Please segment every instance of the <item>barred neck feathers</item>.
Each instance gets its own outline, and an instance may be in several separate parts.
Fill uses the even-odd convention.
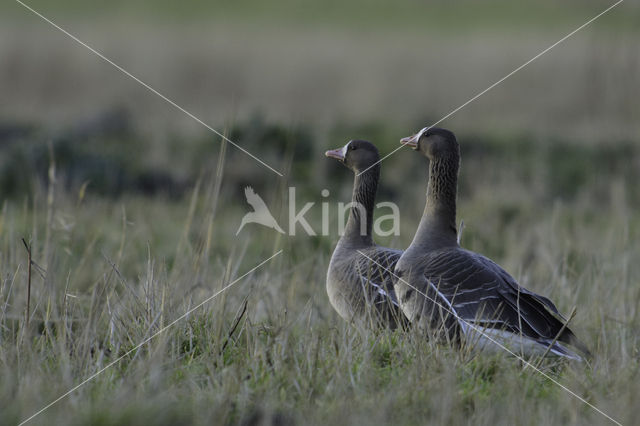
[[[361,174],[355,177],[350,211],[344,234],[342,238],[345,242],[351,245],[373,245],[372,233],[373,211],[380,172],[380,165],[377,164]]]

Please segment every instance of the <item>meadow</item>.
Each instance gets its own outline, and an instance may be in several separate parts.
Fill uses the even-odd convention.
[[[41,161],[48,172],[31,182],[33,193],[21,192],[3,201],[1,221],[2,305],[2,423],[15,424],[105,366],[282,248],[281,254],[132,353],[35,419],[32,423],[105,424],[248,423],[429,423],[519,424],[544,423],[603,424],[603,417],[512,357],[469,354],[431,343],[412,333],[356,329],[339,318],[328,303],[324,287],[325,273],[336,235],[332,216],[332,237],[284,236],[255,224],[235,237],[243,213],[242,184],[227,169],[247,161],[243,154],[213,145],[193,181],[173,193],[149,194],[147,186],[124,185],[121,189],[64,165],[64,142],[52,143],[53,162],[41,144],[19,144],[26,162],[17,166],[34,177]],[[543,370],[624,424],[631,422],[637,389],[639,271],[637,192],[626,182],[636,179],[640,152],[633,144],[588,149],[565,142],[547,144],[524,141],[506,146],[495,140],[475,140],[459,135],[464,147],[459,214],[465,222],[463,245],[497,259],[527,287],[551,297],[566,314],[577,307],[573,327],[595,352],[593,365],[542,363]],[[402,207],[401,238],[378,239],[396,248],[405,245],[420,215],[427,165],[412,152],[400,152],[385,165],[379,200],[394,200]],[[334,201],[347,200],[353,176],[329,159],[309,157],[307,169],[290,167],[290,180],[306,181],[305,175],[332,175],[324,182]],[[136,176],[123,159],[117,168],[118,142],[101,142],[113,173]],[[27,252],[21,238],[30,244],[33,259],[29,327],[25,322],[28,276]],[[306,185],[304,201],[320,201],[320,186]],[[275,188],[267,200],[277,207],[287,192]],[[255,190],[268,194],[269,180]],[[268,136],[277,126],[258,132]],[[81,165],[89,160],[75,153]],[[416,182],[400,191],[403,182]]]
[[[576,10],[546,3],[532,15],[495,1],[503,16],[484,9],[448,8],[442,3],[419,11],[440,17],[432,29],[415,30],[421,20],[406,1],[390,17],[378,2],[353,26],[349,17],[362,12],[360,7],[297,8],[287,0],[244,21],[248,5],[220,7],[221,15],[197,0],[187,17],[164,2],[154,16],[133,26],[69,0],[52,9],[66,25],[84,30],[82,34],[199,113],[224,134],[285,174],[282,179],[216,136],[201,129],[148,93],[35,21],[29,37],[0,38],[0,54],[10,65],[0,75],[5,100],[0,107],[0,424],[18,424],[75,387],[80,386],[27,423],[85,425],[268,424],[614,424],[610,420],[522,362],[506,354],[477,354],[426,341],[417,332],[361,329],[343,321],[328,304],[324,275],[337,237],[336,202],[349,200],[353,175],[322,153],[355,137],[373,141],[384,154],[396,148],[398,139],[432,122],[552,42],[559,37],[601,9],[589,1]],[[628,23],[639,11],[634,6],[530,69],[441,125],[457,132],[462,152],[458,212],[465,225],[461,245],[493,258],[529,289],[553,299],[562,313],[577,312],[570,326],[595,354],[591,363],[532,360],[543,372],[622,424],[634,424],[639,397],[640,310],[640,164],[638,84],[640,57],[633,47],[638,32]],[[400,235],[376,238],[381,245],[403,248],[409,244],[423,208],[427,161],[406,149],[383,161],[378,201],[394,201],[401,209]],[[330,203],[330,236],[282,235],[254,224],[235,234],[248,208],[242,190],[249,184],[260,194],[282,225],[288,218],[288,187],[297,188],[297,204],[316,202],[306,219],[319,230],[322,202]],[[16,5],[0,32],[25,35],[18,27],[28,20]],[[118,7],[115,17],[142,15],[141,1]],[[411,57],[407,67],[390,66]],[[360,75],[362,59],[370,72]],[[423,61],[419,48],[432,53]],[[209,12],[215,25],[204,25]],[[138,51],[152,52],[142,60]]]

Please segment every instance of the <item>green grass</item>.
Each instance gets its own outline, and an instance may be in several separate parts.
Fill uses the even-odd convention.
[[[192,424],[607,424],[607,419],[508,355],[471,354],[428,342],[412,332],[359,330],[337,317],[325,292],[325,273],[337,236],[335,204],[350,198],[352,176],[344,167],[323,157],[323,152],[356,137],[372,140],[385,154],[396,148],[398,138],[432,123],[606,7],[601,2],[423,2],[201,1],[116,1],[108,3],[34,0],[28,3],[287,175],[282,180],[237,150],[184,124],[188,120],[12,1],[0,4],[4,24],[0,55],[8,63],[0,85],[5,100],[0,108],[0,424],[17,424],[120,357],[120,361],[35,418],[30,424],[161,425]],[[456,131],[463,147],[458,218],[464,220],[463,246],[494,258],[528,288],[551,298],[565,315],[578,308],[571,327],[596,355],[592,366],[545,361],[541,369],[625,425],[636,421],[640,348],[640,219],[638,109],[637,5],[627,2],[441,125]],[[401,237],[377,238],[380,244],[402,248],[408,246],[423,208],[426,162],[410,151],[400,151],[383,163],[379,201],[394,201],[402,208]],[[298,188],[298,206],[313,201],[317,206],[307,217],[316,230],[320,230],[320,202],[330,202],[331,237],[286,237],[251,224],[238,237],[234,234],[247,207],[242,190],[253,185],[283,225],[287,217],[287,186]],[[281,248],[283,253],[141,347],[136,346]],[[29,327],[26,323],[28,264],[22,237],[32,245],[33,261]],[[51,159],[48,140],[55,158],[55,182],[50,180]]]
[[[124,354],[123,359],[34,419],[32,424],[272,424],[425,424],[607,424],[606,419],[509,355],[477,355],[430,343],[414,332],[358,330],[338,317],[329,304],[324,287],[326,267],[337,236],[332,225],[332,237],[277,237],[272,231],[253,225],[236,238],[235,231],[246,208],[241,187],[252,183],[272,206],[283,201],[287,189],[259,173],[257,181],[236,172],[249,160],[229,147],[219,162],[220,146],[191,140],[182,149],[203,149],[173,164],[170,147],[152,163],[115,163],[130,175],[153,167],[185,179],[182,192],[146,194],[129,185],[116,192],[89,184],[83,197],[78,190],[86,178],[63,157],[84,154],[56,150],[56,185],[47,185],[47,162],[26,162],[23,170],[35,176],[22,191],[2,200],[0,221],[0,424],[16,424]],[[624,424],[633,423],[638,390],[640,274],[640,222],[633,164],[640,154],[631,144],[584,146],[561,141],[516,146],[498,138],[461,136],[463,156],[459,216],[466,222],[462,245],[493,257],[526,286],[553,299],[564,314],[577,307],[573,328],[595,353],[593,366],[545,362],[542,370]],[[321,151],[325,134],[269,127],[253,131],[255,148],[274,135],[286,146],[287,134],[306,135],[302,146],[290,145],[288,161],[295,163],[286,185],[300,185],[299,201],[320,201],[320,188],[330,188],[332,202],[348,200],[352,177],[346,169],[310,152]],[[394,200],[402,207],[401,237],[378,240],[400,248],[408,245],[421,210],[426,174],[424,159],[404,150],[384,163],[379,200]],[[280,255],[137,350],[128,351],[279,249]],[[26,327],[27,265],[23,237],[32,244],[34,262],[30,326]],[[35,152],[26,141],[22,145],[27,159]],[[114,145],[102,144],[107,160]],[[317,214],[309,219],[319,229]],[[233,131],[247,132],[248,123]],[[354,131],[337,127],[336,134]],[[389,133],[384,127],[369,132]]]

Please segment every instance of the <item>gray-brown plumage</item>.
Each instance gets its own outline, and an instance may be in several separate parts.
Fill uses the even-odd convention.
[[[337,159],[354,172],[355,178],[349,216],[343,236],[339,240],[333,253],[328,270],[326,286],[331,304],[345,320],[366,324],[394,328],[407,323],[399,307],[393,287],[392,274],[393,269],[402,252],[398,250],[382,247],[375,244],[372,237],[373,210],[380,172],[378,149],[368,141],[352,140],[343,147],[325,152],[326,156]]]
[[[401,142],[414,148],[428,158],[430,163],[425,210],[413,240],[396,265],[395,274],[402,279],[395,279],[396,293],[403,311],[412,323],[416,323],[438,338],[457,341],[462,337],[480,347],[499,350],[497,342],[525,355],[548,353],[575,359],[582,359],[564,344],[571,344],[588,355],[588,349],[579,342],[571,330],[563,325],[567,323],[551,301],[522,287],[502,268],[488,258],[462,248],[458,244],[456,225],[456,203],[457,181],[460,158],[458,143],[452,131],[436,128],[425,128],[412,137],[404,138]]]

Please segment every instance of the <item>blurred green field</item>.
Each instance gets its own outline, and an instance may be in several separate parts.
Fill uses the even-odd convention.
[[[121,356],[121,360],[28,423],[117,425],[234,424],[257,425],[320,424],[609,424],[606,418],[508,355],[476,355],[428,342],[413,332],[363,330],[347,324],[332,310],[325,292],[325,273],[337,237],[337,203],[349,201],[353,175],[322,153],[357,137],[373,141],[384,155],[397,147],[399,138],[432,123],[606,7],[601,2],[396,2],[257,2],[113,2],[106,5],[67,0],[52,4],[40,0],[29,3],[286,175],[277,176],[11,2],[0,4],[0,238],[0,424],[17,424]],[[640,352],[640,191],[640,55],[637,48],[639,6],[629,1],[442,124],[457,133],[462,152],[458,214],[465,224],[461,245],[493,258],[529,289],[551,298],[565,315],[577,308],[571,327],[595,354],[592,366],[545,360],[541,369],[623,424],[633,424],[640,391],[637,375]],[[400,236],[377,237],[377,243],[402,249],[409,244],[422,211],[427,174],[426,161],[407,149],[383,161],[378,201],[393,201],[401,208]],[[283,225],[288,219],[288,186],[297,188],[296,205],[316,202],[305,218],[319,232],[322,202],[330,203],[330,236],[285,236],[254,224],[234,235],[248,207],[242,190],[251,185]],[[131,354],[127,352],[279,250],[281,254]],[[22,239],[31,244],[33,260],[29,327],[25,322],[29,260]]]
[[[347,3],[281,2],[189,2],[185,3],[143,2],[103,4],[64,2],[54,5],[42,1],[31,3],[40,12],[217,129],[250,118],[257,113],[288,126],[306,125],[323,131],[337,123],[379,122],[410,129],[417,123],[434,122],[606,8],[599,2],[464,2],[450,5],[446,2]],[[595,142],[605,136],[635,138],[640,131],[640,56],[637,46],[638,5],[633,2],[625,2],[448,120],[446,124],[456,129],[482,133],[534,131],[541,138],[567,137]],[[136,126],[161,142],[168,133],[202,132],[203,128],[15,2],[7,2],[0,20],[0,55],[7,65],[0,70],[1,121],[39,123],[55,130],[99,114],[116,105],[127,110]]]
[[[34,0],[23,2],[41,12],[50,11],[68,16],[88,18],[107,17],[131,18],[155,21],[162,20],[190,22],[197,21],[217,22],[225,20],[246,21],[262,25],[279,24],[308,26],[365,27],[374,25],[379,29],[405,29],[412,26],[428,25],[438,30],[477,29],[488,26],[513,30],[524,25],[538,30],[540,25],[571,24],[579,13],[603,9],[609,4],[594,0],[584,1],[572,0],[560,3],[547,0],[537,2],[494,0],[479,2],[471,0],[464,0],[451,4],[445,1],[422,2],[411,0],[401,0],[392,4],[379,0],[370,1],[360,0],[345,2],[331,0],[320,3],[309,0],[279,0],[266,3],[254,0],[226,1],[187,0],[182,2],[137,0],[126,1],[118,0],[107,3],[88,2],[77,0],[64,0],[51,4],[43,0]],[[632,12],[616,19],[615,30],[639,31],[635,22],[638,15],[637,3],[630,6]],[[6,2],[0,9],[15,16],[22,15],[21,6]]]

